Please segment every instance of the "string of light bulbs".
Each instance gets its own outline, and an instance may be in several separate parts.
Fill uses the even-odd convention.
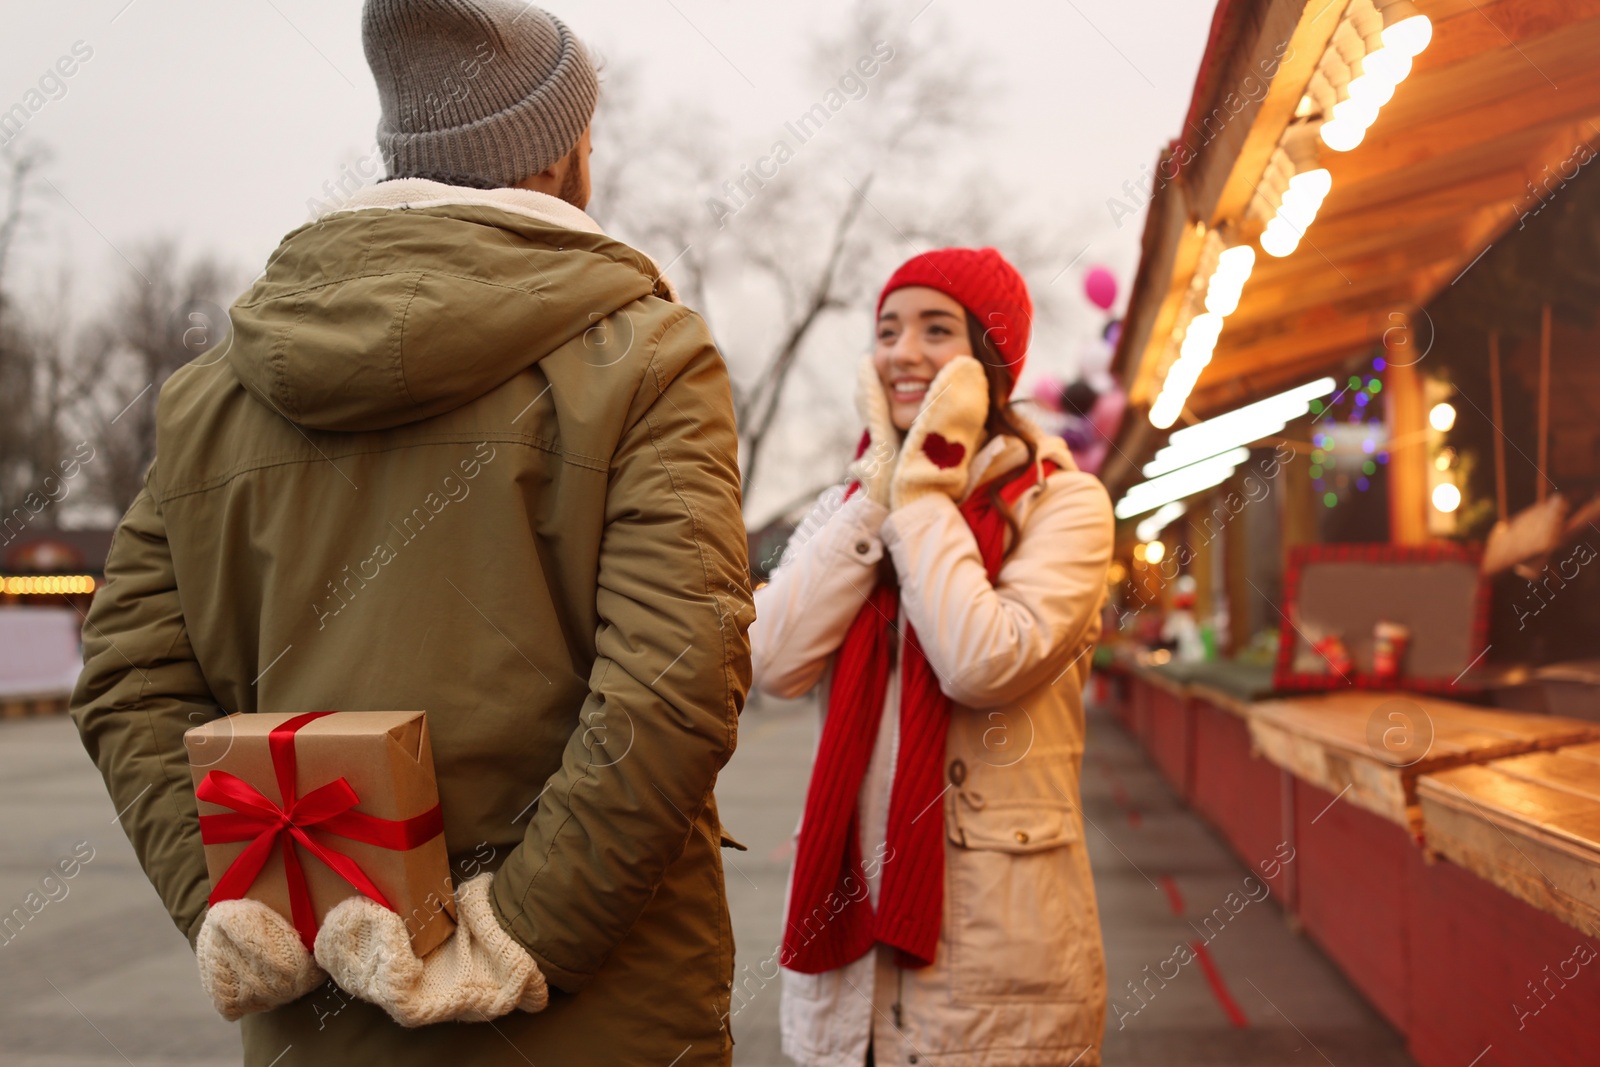
[[[1379,113],[1411,71],[1414,58],[1432,42],[1432,23],[1410,0],[1351,0],[1312,76],[1292,121],[1270,158],[1245,215],[1264,223],[1258,242],[1262,251],[1278,259],[1294,253],[1334,184],[1331,173],[1317,162],[1317,142],[1338,153],[1357,148]],[[1234,311],[1255,263],[1255,248],[1244,242],[1226,248],[1218,229],[1208,232],[1187,299],[1181,307],[1168,346],[1168,366],[1147,418],[1156,429],[1167,429],[1177,420],[1216,347],[1225,318]]]
[[[1202,258],[1214,263],[1203,286],[1204,312],[1192,315],[1184,326],[1176,357],[1167,371],[1160,393],[1149,414],[1150,422],[1160,430],[1171,426],[1181,411],[1200,374],[1210,362],[1225,319],[1237,308],[1243,287],[1253,270],[1256,258],[1254,247],[1245,243],[1223,248],[1223,239],[1216,230],[1207,235],[1207,251]]]

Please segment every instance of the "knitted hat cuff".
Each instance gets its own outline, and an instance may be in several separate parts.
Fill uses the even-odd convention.
[[[450,174],[474,179],[471,184],[489,188],[510,186],[548,169],[572,151],[591,121],[598,97],[598,79],[584,46],[558,18],[514,0],[368,0],[363,13],[363,43],[379,90],[381,115],[376,137],[390,178]]]

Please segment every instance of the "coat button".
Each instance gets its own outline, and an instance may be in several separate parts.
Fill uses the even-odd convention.
[[[871,546],[869,542],[862,540],[855,543],[855,551],[859,554],[867,554],[870,550]]]
[[[1029,836],[1025,831],[1017,830],[1014,835],[1016,841],[1020,844],[1026,844],[1029,840]]]
[[[967,768],[962,760],[958,758],[951,762],[948,769],[948,775],[950,782],[957,786],[961,786],[965,782]]]

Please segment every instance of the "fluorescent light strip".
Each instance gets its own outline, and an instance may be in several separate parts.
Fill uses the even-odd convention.
[[[1240,447],[1231,451],[1199,462],[1131,487],[1114,508],[1114,514],[1118,519],[1130,518],[1158,508],[1167,503],[1177,501],[1225,481],[1250,454],[1247,448]]]
[[[1235,447],[1248,444],[1280,431],[1291,421],[1306,413],[1310,401],[1332,393],[1337,385],[1332,377],[1323,378],[1174,432],[1167,443],[1142,470],[1146,478],[1154,478]]]
[[[1162,506],[1155,513],[1140,521],[1136,528],[1136,536],[1139,541],[1146,542],[1156,539],[1172,521],[1183,515],[1186,510],[1184,503],[1174,501]]]

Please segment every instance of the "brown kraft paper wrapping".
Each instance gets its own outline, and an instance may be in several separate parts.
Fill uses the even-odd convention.
[[[330,713],[305,724],[295,734],[296,794],[300,797],[343,776],[359,799],[354,810],[385,819],[410,819],[439,803],[426,716],[420,711],[362,711]],[[413,849],[398,851],[344,837],[311,825],[303,828],[318,844],[353,859],[406,921],[413,949],[420,957],[444,941],[454,929],[455,908],[446,843],[442,832]],[[280,807],[283,802],[269,744],[269,733],[297,715],[240,713],[217,719],[185,732],[185,742],[196,789],[210,771],[222,771],[242,779]],[[318,926],[335,905],[359,892],[300,844],[295,844]],[[281,844],[275,846],[245,896],[262,902],[292,921],[290,898]],[[204,845],[208,870],[213,887],[250,843],[246,841]],[[198,800],[201,816],[229,813],[229,808]]]

